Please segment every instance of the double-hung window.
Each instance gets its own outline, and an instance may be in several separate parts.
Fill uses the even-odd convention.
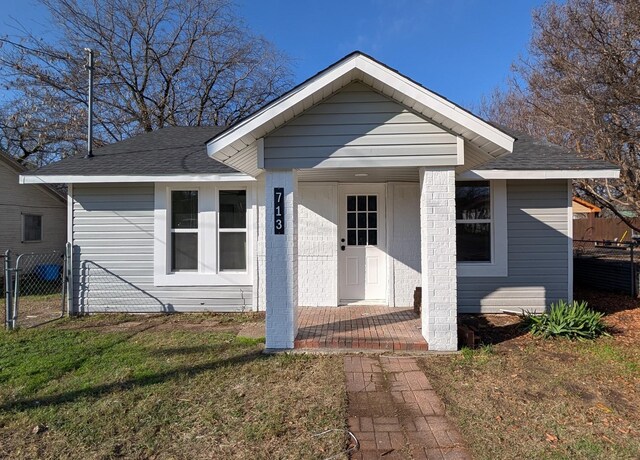
[[[246,190],[220,190],[218,197],[219,208],[218,217],[218,248],[219,259],[218,267],[220,271],[242,271],[246,270],[247,264],[247,247]]]
[[[456,250],[458,266],[458,275],[463,276],[507,276],[507,256],[506,185],[505,181],[458,181],[456,185]]]
[[[253,283],[250,263],[252,246],[250,237],[251,207],[249,201],[249,185],[200,183],[196,185],[180,184],[157,184],[155,192],[154,242],[154,285],[161,286],[235,285],[247,285]]]
[[[198,190],[171,190],[171,240],[170,244],[171,264],[171,272],[188,271],[198,271],[198,265]]]

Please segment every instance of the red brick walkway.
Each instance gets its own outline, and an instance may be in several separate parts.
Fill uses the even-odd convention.
[[[360,441],[361,447],[351,458],[364,460],[375,459],[472,459],[457,428],[445,415],[444,405],[433,390],[426,376],[419,368],[414,358],[385,356],[370,357],[358,356],[345,356],[344,362],[349,403],[348,408],[350,429]]]
[[[295,341],[295,348],[329,348],[408,351],[427,350],[427,344],[421,334],[421,323],[420,318],[412,309],[394,308],[378,306],[342,306],[340,307],[301,307],[299,313],[299,325],[298,334]]]

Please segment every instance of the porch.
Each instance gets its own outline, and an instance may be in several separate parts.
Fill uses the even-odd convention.
[[[421,333],[421,320],[419,315],[409,308],[394,308],[383,306],[343,306],[339,307],[299,307],[298,331],[294,344],[295,349],[339,349],[362,350],[417,351],[427,351],[428,345]]]

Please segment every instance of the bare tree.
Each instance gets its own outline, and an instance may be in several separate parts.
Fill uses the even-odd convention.
[[[154,130],[169,125],[198,126],[231,124],[282,93],[290,83],[289,60],[266,40],[251,33],[235,14],[228,0],[39,0],[48,8],[55,39],[45,40],[23,28],[17,37],[0,38],[0,79],[11,100],[0,109],[0,146],[22,161],[43,164],[82,151],[86,128],[87,86],[85,47],[93,48],[96,53],[95,121],[96,145],[118,141],[140,132]]]
[[[628,208],[640,213],[640,173],[639,168],[640,114],[640,3],[636,0],[569,0],[564,4],[549,3],[533,13],[534,32],[528,57],[513,64],[514,73],[506,91],[497,91],[483,107],[483,113],[490,119],[565,146],[589,158],[604,159],[619,166],[621,170],[620,180],[575,180],[574,185],[579,194],[587,196],[631,224],[620,212],[620,208]]]

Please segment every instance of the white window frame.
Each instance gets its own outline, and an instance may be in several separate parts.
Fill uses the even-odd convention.
[[[21,213],[21,221],[22,225],[21,232],[21,241],[23,244],[40,243],[44,240],[44,218],[42,214],[38,213]],[[25,220],[26,216],[33,216],[40,217],[40,235],[39,239],[35,240],[26,240],[25,237],[26,225]]]
[[[221,228],[219,222],[219,213],[216,211],[216,226],[217,230],[216,235],[216,243],[219,248],[220,244],[220,233],[240,233],[244,232],[246,240],[247,246],[245,265],[248,268],[244,270],[220,270],[220,261],[219,250],[216,251],[217,260],[216,267],[218,273],[229,274],[244,274],[247,272],[249,265],[249,238],[248,240],[250,222],[249,221],[249,191],[247,187],[233,187],[225,185],[226,186],[216,187],[215,193],[216,209],[220,209],[220,191],[246,190],[246,204],[247,214],[244,228]]]
[[[245,182],[218,182],[214,183],[155,183],[154,233],[154,286],[218,286],[251,285],[253,278],[253,239],[252,224],[254,216],[254,203],[253,184]],[[220,271],[218,261],[218,215],[220,190],[246,190],[247,204],[246,230],[247,240],[246,271]],[[171,272],[171,216],[170,212],[171,194],[175,190],[198,190],[198,270]]]
[[[490,223],[490,228],[491,260],[488,262],[457,262],[457,268],[458,276],[463,277],[503,277],[508,276],[508,242],[507,219],[507,189],[506,180],[490,180],[490,219],[456,220],[456,223]],[[457,181],[458,184],[465,181]]]
[[[187,270],[171,271],[172,248],[172,233],[196,233],[198,242],[198,252],[197,256],[198,264],[200,264],[201,258],[201,232],[200,211],[201,191],[199,187],[171,187],[167,192],[167,223],[168,231],[167,244],[168,270],[170,274],[179,273],[195,273],[200,271],[200,267],[198,267],[194,270]],[[171,206],[172,200],[171,196],[174,191],[197,191],[198,211],[197,210],[198,219],[198,225],[195,229],[191,228],[179,229],[174,229],[172,223],[172,210]]]

